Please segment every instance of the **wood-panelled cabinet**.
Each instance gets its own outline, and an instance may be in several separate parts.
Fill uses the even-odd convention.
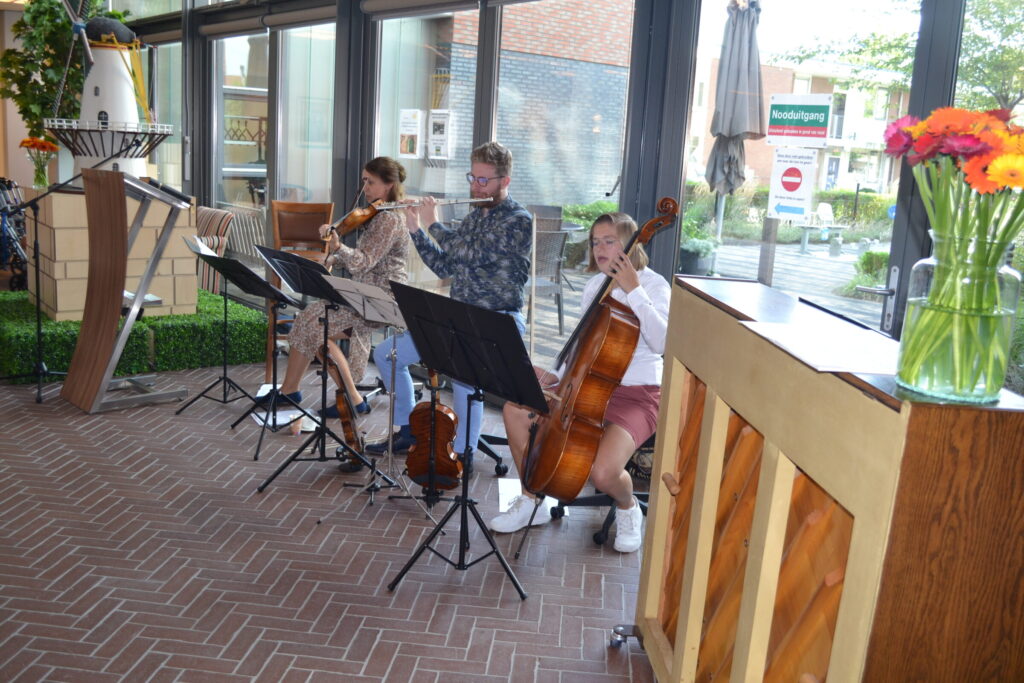
[[[998,403],[986,407],[912,402],[898,392],[890,376],[855,374],[865,359],[848,343],[864,330],[758,283],[679,277],[674,283],[661,411],[636,621],[658,681],[939,681],[1024,680],[1024,399],[1006,391]],[[818,342],[846,348],[850,372],[818,371],[743,322],[777,323]],[[895,342],[865,345],[863,353],[895,353]]]

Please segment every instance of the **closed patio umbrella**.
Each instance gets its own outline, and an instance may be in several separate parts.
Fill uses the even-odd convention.
[[[759,0],[730,0],[728,8],[729,16],[725,29],[717,77],[713,116],[710,131],[716,138],[706,168],[706,179],[710,186],[718,195],[716,206],[717,238],[721,238],[725,194],[730,194],[744,182],[745,140],[764,138],[766,129],[764,117],[763,92],[756,35],[760,11]]]

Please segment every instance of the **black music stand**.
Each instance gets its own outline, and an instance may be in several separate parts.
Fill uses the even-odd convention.
[[[277,328],[275,323],[272,327],[273,342],[271,352],[271,362],[272,368],[270,398],[266,404],[260,403],[260,397],[256,398],[254,403],[231,424],[232,429],[260,408],[265,407],[267,412],[262,418],[256,417],[261,423],[261,432],[253,460],[258,460],[265,432],[268,428],[274,433],[305,416],[312,418],[298,403],[278,392],[278,358],[280,353],[277,344]],[[258,245],[255,246],[260,255],[271,269],[281,278],[281,274],[275,265],[277,261],[267,253],[274,255],[278,261],[287,258],[307,263],[309,267],[327,272],[321,265],[286,252],[281,252]],[[298,416],[281,424],[277,422],[278,403],[288,403],[301,412]],[[273,316],[268,316],[268,325],[277,320],[279,312],[288,306],[271,297]],[[294,299],[296,311],[303,309],[306,303]],[[291,288],[292,282],[282,278]],[[264,283],[269,286],[276,288],[268,282]]]
[[[475,389],[466,401],[483,400],[484,392],[533,408],[542,414],[548,414],[547,404],[518,329],[512,317],[398,283],[392,282],[391,288],[424,364]],[[466,442],[463,457],[462,491],[445,515],[419,547],[388,587],[392,591],[427,548],[457,570],[464,570],[494,554],[522,599],[528,596],[499,549],[469,495],[469,482],[472,471],[473,444],[469,444],[470,425],[466,425]],[[453,562],[430,545],[457,511],[461,514],[458,562]],[[489,552],[467,563],[466,554],[470,547],[468,523],[471,513],[491,548]]]
[[[320,264],[288,252],[257,246],[258,250],[272,268],[290,288],[301,294],[325,301],[325,316],[320,319],[323,329],[323,345],[326,350],[328,342],[328,323],[330,312],[339,310],[342,305],[348,306],[346,299],[325,279],[326,269]],[[378,472],[374,464],[361,453],[352,448],[346,442],[327,427],[323,414],[327,406],[327,370],[325,361],[318,372],[321,378],[321,414],[319,419],[313,418],[317,425],[314,431],[269,478],[256,488],[260,493],[286,468],[295,461],[327,461],[326,444],[328,435],[341,445],[334,453],[333,459],[344,462],[343,453]],[[394,485],[395,481],[387,475],[379,473],[388,484]],[[302,457],[307,447],[314,457]]]
[[[275,287],[266,282],[244,264],[234,259],[218,256],[200,242],[183,238],[186,244],[193,253],[221,275],[221,295],[223,299],[222,350],[222,373],[220,377],[178,409],[174,414],[179,415],[190,406],[201,398],[206,398],[222,404],[233,402],[244,397],[255,403],[256,399],[228,376],[228,306],[227,281],[231,282],[245,293],[300,308],[302,304],[292,299]],[[223,388],[221,397],[210,394],[219,384]],[[229,398],[230,393],[236,391],[241,394]]]
[[[244,264],[234,259],[208,254],[197,248],[186,239],[189,248],[223,276],[222,295],[224,299],[223,375],[200,394],[192,399],[176,411],[178,415],[190,405],[222,382],[224,382],[224,398],[226,399],[230,387],[239,391],[249,397],[253,404],[231,425],[232,429],[243,419],[260,407],[257,398],[250,395],[227,376],[227,305],[226,282],[230,281],[246,294],[271,301],[274,310],[281,310],[290,306],[298,310],[304,309],[304,304],[288,295],[268,282]],[[292,400],[275,392],[266,407],[267,413],[261,421],[261,430],[253,460],[257,460],[267,427],[276,432],[279,427],[276,422],[277,402],[289,403],[304,414],[309,414]],[[272,381],[276,387],[277,377],[276,356],[275,355]],[[229,400],[220,400],[214,397],[207,397],[222,403],[234,401],[240,396]]]

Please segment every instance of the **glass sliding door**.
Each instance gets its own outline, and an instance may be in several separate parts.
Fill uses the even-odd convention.
[[[280,119],[275,128],[278,132],[277,175],[277,199],[305,202],[328,202],[331,196],[331,148],[333,136],[335,26],[331,23],[317,26],[296,28],[282,31],[280,35],[281,51]]]

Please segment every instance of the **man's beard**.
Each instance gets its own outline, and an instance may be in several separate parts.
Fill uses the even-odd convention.
[[[473,206],[480,208],[485,208],[489,209],[495,207],[503,201],[501,194],[501,190],[500,188],[493,193],[489,193],[472,197],[475,199],[487,199],[490,201],[484,202],[475,202]]]

